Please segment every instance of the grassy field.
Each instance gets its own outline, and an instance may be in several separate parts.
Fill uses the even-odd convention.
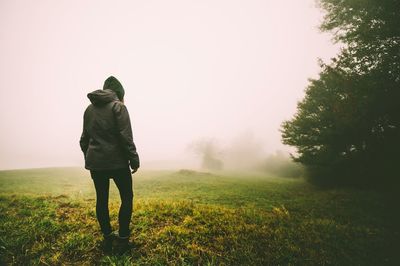
[[[32,264],[53,265],[66,264],[89,265],[95,264],[114,265],[394,265],[400,265],[398,204],[385,193],[352,189],[336,189],[324,190],[318,189],[300,180],[285,179],[254,174],[216,174],[200,173],[186,170],[176,171],[156,171],[140,172],[134,176],[134,211],[131,225],[134,250],[123,256],[103,256],[98,247],[101,238],[95,215],[95,194],[88,171],[75,168],[53,168],[47,169],[0,171],[0,264],[21,265]],[[113,227],[117,228],[116,220],[119,204],[119,198],[116,188],[112,184],[110,206]]]

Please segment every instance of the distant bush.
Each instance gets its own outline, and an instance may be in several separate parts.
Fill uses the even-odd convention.
[[[287,155],[282,152],[278,152],[274,154],[267,157],[262,165],[262,169],[267,172],[276,176],[292,178],[297,178],[303,176],[304,170],[303,166],[298,163],[293,162],[293,160]]]

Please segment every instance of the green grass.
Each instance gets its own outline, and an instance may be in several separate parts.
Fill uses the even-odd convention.
[[[394,265],[400,263],[397,250],[399,246],[398,207],[385,193],[352,189],[320,190],[300,180],[285,179],[253,174],[211,174],[188,171],[158,171],[140,172],[134,176],[135,205],[131,226],[135,249],[123,256],[103,256],[98,247],[101,237],[95,215],[95,193],[88,171],[74,168],[54,168],[26,170],[0,171],[0,263],[15,265],[37,264],[46,265],[68,264],[89,265],[95,264],[114,265],[316,265],[324,264],[343,265]],[[116,188],[112,184],[110,206],[113,227],[118,228],[116,223],[119,204],[119,198]]]

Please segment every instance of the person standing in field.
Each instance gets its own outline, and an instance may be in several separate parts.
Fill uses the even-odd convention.
[[[140,165],[139,157],[133,139],[130,119],[127,108],[124,104],[124,96],[125,92],[120,82],[115,77],[111,76],[104,81],[103,90],[95,90],[87,95],[91,103],[86,109],[84,114],[83,131],[80,140],[80,146],[85,158],[85,168],[89,170],[94,183],[96,194],[96,215],[102,232],[104,237],[102,247],[105,252],[111,252],[113,248],[113,243],[116,243],[115,247],[118,253],[123,253],[129,249],[130,224],[133,205],[133,198],[132,177],[130,168],[132,168],[132,174],[136,172]],[[111,229],[108,205],[110,177],[113,179],[119,191],[121,201],[118,218],[119,226],[118,234]]]

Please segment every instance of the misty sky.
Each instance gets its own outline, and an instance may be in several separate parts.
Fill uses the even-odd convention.
[[[215,138],[223,145],[227,145],[244,134],[251,134],[261,143],[266,152],[290,149],[281,144],[279,128],[283,120],[288,119],[295,113],[297,102],[302,99],[308,78],[316,76],[319,71],[317,57],[327,61],[337,53],[338,47],[332,44],[330,35],[320,33],[318,26],[323,16],[312,0],[243,0],[239,1],[225,0],[192,1],[188,0],[104,1],[38,1],[2,0],[0,4],[0,169],[54,166],[83,165],[83,157],[78,143],[82,128],[83,113],[89,102],[85,94],[101,87],[106,77],[113,75],[120,80],[126,91],[125,102],[131,115],[135,142],[144,165],[153,161],[184,160],[190,157],[187,146],[194,141],[203,138]]]

